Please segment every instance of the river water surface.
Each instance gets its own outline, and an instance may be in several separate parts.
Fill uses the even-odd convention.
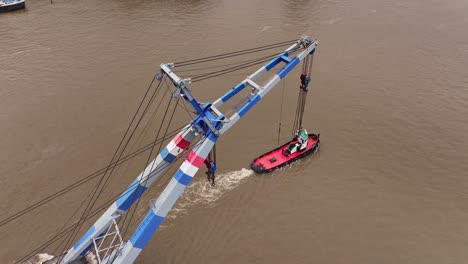
[[[289,140],[296,100],[299,72],[295,71],[222,138],[217,146],[219,174],[217,188],[207,187],[203,173],[199,174],[139,257],[136,263],[399,263],[443,264],[468,263],[468,33],[468,2],[464,0],[356,1],[321,0],[238,0],[161,0],[53,1],[29,0],[26,10],[0,14],[0,214],[2,219],[107,165],[152,77],[160,64],[254,47],[297,38],[304,33],[318,39],[319,45],[315,58],[304,123],[308,130],[321,133],[322,144],[319,153],[273,174],[258,176],[248,170],[250,161],[256,156],[276,146],[283,85],[285,90],[281,142]],[[0,263],[12,263],[52,237],[75,211],[94,185],[95,180],[0,228]],[[192,84],[192,91],[201,101],[214,99],[256,68],[243,72]],[[143,159],[119,170],[102,196],[102,201],[122,191],[141,170]],[[156,197],[168,175],[139,202],[134,221],[146,211],[149,201]],[[56,253],[62,249],[55,244],[42,252]],[[182,111],[180,123],[189,121]],[[153,129],[145,140],[151,140]]]

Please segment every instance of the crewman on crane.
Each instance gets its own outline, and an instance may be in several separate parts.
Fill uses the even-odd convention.
[[[300,87],[301,89],[307,92],[307,89],[310,79],[306,74],[301,74],[300,78],[301,82],[301,86]]]
[[[215,186],[215,176],[216,166],[215,162],[208,157],[209,158],[206,158],[204,162],[207,168],[206,174],[209,182],[211,182],[211,185],[214,186]]]

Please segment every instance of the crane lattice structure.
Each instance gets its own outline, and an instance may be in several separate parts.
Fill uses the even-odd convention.
[[[59,263],[72,263],[79,259],[89,251],[94,249],[100,263],[128,264],[134,262],[152,236],[156,231],[178,199],[204,162],[217,140],[235,124],[258,102],[302,61],[308,65],[304,64],[301,79],[306,78],[306,84],[309,83],[312,59],[318,43],[307,36],[303,36],[296,42],[212,103],[199,103],[192,95],[189,89],[191,79],[182,79],[173,70],[175,64],[161,64],[159,73],[156,78],[160,80],[163,76],[167,76],[176,88],[175,94],[185,99],[197,114],[189,124],[178,133],[158,155],[118,198],[68,251]],[[173,163],[178,155],[188,148],[197,136],[201,139],[195,148],[190,151],[182,164],[157,199],[151,203],[148,212],[128,241],[123,243],[116,220],[120,218],[165,171],[169,164]],[[237,105],[235,113],[227,118],[218,108],[247,87],[251,88],[250,94]],[[262,85],[254,82],[260,77],[282,63],[282,67]],[[103,243],[105,239],[111,239],[110,243]],[[298,54],[294,57],[289,57],[295,53]],[[102,248],[102,244],[107,246]]]

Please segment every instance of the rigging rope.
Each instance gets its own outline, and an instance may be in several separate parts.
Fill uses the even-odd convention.
[[[298,99],[295,118],[293,128],[293,132],[292,130],[293,135],[300,129],[302,128],[302,124],[305,107],[306,100],[307,96],[308,86],[310,79],[311,69],[312,71],[313,54],[307,56],[304,60],[303,66],[302,73],[300,77],[301,82]]]
[[[103,204],[90,213],[84,220],[76,222],[59,233],[52,238],[48,240],[16,262],[17,263],[21,263],[24,261],[29,259],[43,250],[48,246],[52,244],[61,238],[72,232],[76,226],[80,226],[103,210],[107,208],[115,201],[118,197],[123,196],[131,192],[137,188],[138,183],[132,183],[127,190],[122,193],[115,196],[108,200]],[[176,158],[172,164],[173,164],[177,161],[184,157],[184,154],[201,145],[206,137],[202,136],[193,146],[186,150],[178,156]],[[166,169],[166,167],[170,166],[171,164],[164,164],[164,165],[156,169],[155,173],[147,178],[150,179],[158,173]]]
[[[156,114],[161,106],[163,101],[166,96],[167,92],[171,90],[167,89],[164,93],[161,99],[157,105],[155,110],[154,110],[153,114]],[[154,148],[156,145],[155,143],[151,148],[146,162],[144,167],[142,171],[144,171],[149,163],[149,161],[152,155]],[[159,132],[165,120],[167,110],[166,108],[166,113],[165,113],[157,134],[156,137],[157,139],[159,136]],[[124,226],[129,213],[130,212],[126,213],[123,220],[122,227]],[[139,185],[137,185],[137,189],[140,188],[141,180],[140,178]],[[164,78],[164,82],[166,83],[166,78]],[[169,99],[169,103],[168,106],[169,108],[170,101]],[[159,142],[162,144],[163,142],[164,141]],[[120,221],[122,219],[119,219],[119,223]],[[163,139],[165,136],[164,134]],[[151,168],[150,172],[152,170]]]
[[[247,68],[256,65],[269,61],[270,59],[279,55],[281,53],[277,53],[275,54],[269,55],[255,60],[251,62],[245,63],[231,67],[216,71],[204,74],[198,75],[192,78],[192,83],[212,78],[232,72]],[[299,50],[299,48],[297,49],[290,52],[293,52]]]
[[[218,166],[217,159],[216,144],[213,145],[213,151],[212,149],[213,153],[213,160],[216,166]]]
[[[123,233],[123,236],[125,236],[131,223],[136,210],[137,210],[139,202],[140,202],[142,195],[140,195],[137,200],[134,206],[134,209],[132,213],[128,222],[128,224]],[[163,137],[165,137],[173,119],[180,97],[178,97],[170,118],[167,124]],[[172,102],[172,101],[170,98],[162,120],[161,125],[158,130],[156,137],[157,138],[158,138],[165,121],[168,111]],[[154,145],[149,154],[144,168],[143,169],[147,167],[151,160],[154,148]],[[158,149],[157,153],[161,152],[163,142],[161,142]],[[142,182],[140,178],[140,180],[137,189],[141,187]],[[124,222],[122,225],[123,227],[128,214],[125,214]],[[148,179],[144,179],[144,183],[145,185]],[[150,170],[151,172],[153,169],[153,165]],[[168,88],[167,86],[168,90],[170,90],[169,86]]]
[[[4,219],[0,220],[0,227],[5,225],[34,210],[67,193],[72,190],[107,172],[107,171],[116,167],[148,150],[161,141],[168,139],[164,138],[157,141],[150,143],[142,148],[121,158],[114,161],[107,166],[79,180],[72,184],[65,187],[41,200],[21,210],[14,214],[9,216]],[[150,85],[147,90],[144,97],[133,118],[129,126],[130,128],[137,115],[141,107],[144,100],[147,96],[152,85]],[[170,137],[176,134],[183,126],[173,131],[172,130]],[[207,77],[206,79],[215,77],[225,74],[221,73],[214,76]],[[239,69],[230,70],[231,69],[226,69],[230,72],[234,71]],[[155,81],[153,77],[151,84]],[[127,130],[125,135],[128,134]],[[185,104],[185,101],[182,102]],[[248,65],[248,67],[252,65]]]
[[[285,84],[285,79],[283,79],[282,95],[281,99],[280,114],[279,122],[278,133],[277,144],[279,147],[279,143],[281,132],[282,120],[282,116],[284,100]]]
[[[88,199],[83,199],[83,200],[79,206],[74,212],[56,233],[53,238],[53,239],[57,237],[59,233],[61,233],[68,224],[79,211],[85,203],[87,200]],[[66,240],[65,237],[60,244],[52,251],[52,255],[55,255],[55,253],[63,244]]]
[[[93,178],[102,175],[92,194],[88,203],[83,212],[78,223],[83,222],[88,219],[90,214],[94,212],[93,207],[108,183],[116,167],[124,162],[118,163],[126,158],[122,156],[140,123],[149,107],[153,102],[155,95],[159,90],[161,83],[161,79],[158,85],[143,112],[124,145],[122,146],[151,88],[155,78],[153,78],[142,100],[116,150],[108,166],[104,168],[104,172],[91,177]],[[175,66],[184,66],[228,58],[276,48],[288,45],[295,41],[291,40],[249,49],[232,52],[175,63]],[[254,59],[236,66],[209,73],[198,75],[194,77],[194,82],[201,81],[262,63],[271,59],[271,55],[262,59]],[[72,234],[69,238],[65,246],[66,249],[70,241],[73,241],[80,230],[77,225],[71,232]],[[8,217],[0,222],[1,226],[15,219],[15,218]],[[21,215],[16,214],[11,217],[19,217],[25,214],[30,209],[32,210],[38,207],[30,208],[26,211],[22,210]],[[305,95],[303,99],[299,99],[302,103],[302,107],[299,111],[303,113],[305,101]],[[51,195],[54,199],[69,191],[69,190],[56,196]],[[171,121],[178,104],[178,101],[171,116]],[[216,159],[216,151],[214,147],[213,151],[214,159]],[[302,122],[302,114],[298,119],[300,125]],[[150,156],[156,143],[151,146]],[[170,122],[165,130],[165,136],[169,128]],[[280,118],[279,137],[280,136],[281,122],[281,115]],[[134,210],[129,222],[130,223],[136,210]],[[71,188],[71,190],[84,183],[83,182],[78,185]],[[82,207],[86,200],[86,198],[79,207]],[[106,178],[106,173],[110,170],[110,172]],[[40,206],[50,201],[48,201],[39,205]],[[79,209],[71,216],[73,217]],[[89,178],[84,182],[89,182]],[[159,142],[162,144],[163,139]],[[71,217],[67,222],[70,222]],[[8,222],[2,222],[6,220]],[[284,97],[284,88],[283,95]]]
[[[103,174],[95,188],[92,192],[91,198],[84,210],[80,218],[81,219],[85,218],[90,212],[106,186],[111,176],[114,171],[115,167],[110,170],[110,172],[106,177],[107,171]],[[124,152],[127,146],[130,141],[143,118],[154,99],[156,94],[158,93],[161,82],[160,80],[150,99],[134,128],[127,140],[123,146],[121,151],[117,158],[120,159]],[[126,136],[130,130],[131,126],[137,115],[140,109],[143,104],[144,100],[143,99],[136,112],[132,121],[128,127],[126,132],[114,154],[109,164],[112,164]],[[81,228],[77,228],[71,233],[70,237],[65,245],[64,250],[74,241],[76,236],[79,232]],[[154,76],[149,86],[148,91],[150,90],[155,79]]]
[[[303,115],[304,113],[305,105],[307,94],[307,90],[305,90],[301,88],[299,92],[298,100],[297,105],[296,111],[293,128],[292,134],[294,135],[302,126]]]
[[[141,130],[140,134],[133,145],[129,151],[130,152],[132,152],[134,148],[138,143],[141,137],[140,145],[141,144],[149,129],[148,129],[150,125],[154,121],[155,117],[158,112],[160,106],[167,93],[167,91],[165,91],[165,92],[162,96],[161,100],[156,106],[155,110],[153,110],[153,112],[149,120],[146,124],[142,131]],[[115,175],[117,175],[119,171],[122,166],[119,166],[114,174]],[[128,169],[128,164],[127,164],[126,168],[123,174],[125,175]],[[166,81],[166,78],[163,80]]]
[[[240,70],[256,65],[269,61],[272,57],[269,58],[250,63],[233,67],[218,71],[209,73],[207,74],[197,76],[192,79],[192,83],[198,82],[201,81],[212,78],[232,72]]]
[[[176,72],[182,73],[200,71],[210,69],[219,68],[236,65],[238,65],[242,64],[256,61],[260,59],[263,59],[267,57],[273,57],[278,55],[281,53],[274,53],[272,54],[265,57],[266,56],[264,56],[257,58],[239,61],[230,63],[220,64],[213,66],[209,66],[200,68],[196,68],[185,70],[179,70]]]
[[[211,72],[207,73],[199,74],[200,75],[196,75],[191,79],[195,79],[218,73],[226,71],[232,69],[236,69],[243,66],[249,66],[254,65],[256,64],[251,64],[261,61],[267,61],[272,58],[276,57],[280,53],[276,53],[272,54],[265,56],[252,60],[247,61],[237,65],[227,68]]]
[[[82,185],[103,174],[110,166],[107,166],[98,170],[67,186],[52,194],[17,212],[5,218],[0,221],[0,227],[1,227],[38,208],[65,194]],[[176,135],[185,125],[174,130],[165,138],[161,138],[148,144],[137,150],[131,153],[111,164],[111,167],[113,167],[121,165],[127,161],[145,152],[150,149],[153,145],[157,144],[161,141],[166,140]]]
[[[210,56],[194,59],[183,61],[178,62],[174,63],[174,67],[185,66],[210,61],[231,57],[243,55],[256,52],[275,48],[289,45],[297,41],[298,40],[288,40],[290,41],[285,41],[273,44],[247,49],[237,51]]]

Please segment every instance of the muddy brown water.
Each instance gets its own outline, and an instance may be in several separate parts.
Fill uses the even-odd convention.
[[[137,263],[432,263],[466,263],[468,259],[468,73],[468,3],[462,0],[356,1],[317,0],[313,1],[227,1],[202,0],[132,1],[31,1],[24,11],[0,14],[0,214],[2,219],[106,165],[125,130],[150,80],[160,64],[264,45],[297,38],[304,32],[319,40],[304,124],[310,130],[322,133],[322,144],[320,153],[273,174],[261,176],[251,174],[247,169],[252,158],[276,146],[282,85],[286,88],[281,141],[288,141],[295,107],[299,72],[295,71],[224,136],[218,144],[219,182],[217,189],[207,188],[202,172],[139,257]],[[0,259],[2,263],[13,263],[55,234],[88,194],[94,184],[88,184],[0,228]],[[231,75],[193,84],[193,92],[201,101],[214,99],[242,79],[241,75]],[[120,170],[102,196],[103,201],[125,188],[142,168],[143,157]],[[136,214],[138,218],[160,191],[164,179],[140,201]],[[182,112],[177,120],[181,124],[189,118]],[[150,130],[142,142],[150,140],[155,130]],[[53,253],[55,244],[43,252]]]

